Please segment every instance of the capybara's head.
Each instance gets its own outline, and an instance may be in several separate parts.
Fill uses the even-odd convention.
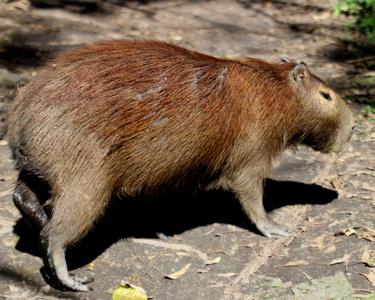
[[[300,133],[302,143],[324,153],[335,152],[340,152],[352,136],[354,125],[354,120],[350,111],[345,103],[338,94],[334,91],[323,81],[318,77],[309,71],[308,67],[305,63],[301,62],[294,69],[290,77],[291,84],[295,91],[298,99],[301,103],[302,108],[301,113],[296,121],[303,123],[303,129]],[[297,128],[300,125],[296,124]]]

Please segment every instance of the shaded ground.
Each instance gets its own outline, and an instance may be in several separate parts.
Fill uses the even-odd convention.
[[[250,56],[275,61],[283,57],[305,61],[319,74],[325,77],[343,95],[354,100],[372,92],[352,85],[354,74],[360,72],[360,64],[354,65],[341,60],[339,47],[332,38],[343,33],[338,29],[339,21],[332,19],[329,4],[318,1],[147,1],[99,2],[77,5],[66,3],[59,7],[33,7],[26,1],[0,2],[0,262],[0,299],[111,299],[110,292],[124,280],[142,286],[153,299],[349,299],[368,296],[375,291],[374,251],[375,231],[375,142],[374,121],[364,117],[358,104],[350,103],[358,123],[355,135],[346,152],[335,156],[318,154],[303,148],[296,152],[286,152],[272,179],[266,183],[265,200],[267,209],[273,212],[276,219],[295,229],[295,235],[291,238],[279,237],[269,240],[261,236],[244,216],[239,205],[230,194],[219,191],[194,195],[184,193],[169,195],[157,200],[126,203],[118,201],[109,208],[105,217],[87,238],[68,252],[68,264],[75,274],[95,277],[94,291],[89,293],[61,293],[47,286],[38,270],[42,265],[35,233],[24,223],[10,198],[16,177],[9,155],[5,133],[7,105],[17,92],[16,85],[22,85],[35,74],[45,60],[55,56],[60,52],[99,40],[118,39],[153,39],[169,41],[213,55],[231,57]],[[164,277],[184,268],[188,270],[177,280]],[[170,239],[158,239],[166,235]]]

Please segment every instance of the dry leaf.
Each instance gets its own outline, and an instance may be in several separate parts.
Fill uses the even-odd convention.
[[[280,267],[297,267],[301,265],[309,265],[309,262],[305,261],[292,261],[294,262],[289,262],[283,265],[278,266]]]
[[[358,198],[359,196],[358,195],[354,193],[355,194],[349,193],[345,196],[347,196],[347,198]]]
[[[357,233],[358,240],[359,239],[365,239],[372,242],[375,242],[375,231],[372,229],[365,227],[363,228],[367,230],[368,231],[361,233]]]
[[[375,252],[373,251],[369,252],[367,249],[363,254],[361,260],[361,261],[369,266],[374,267],[375,267]]]
[[[343,235],[350,236],[353,234],[356,234],[356,231],[352,228],[348,228],[346,229],[341,231],[334,234],[334,236],[339,236]]]
[[[233,277],[238,275],[238,273],[224,273],[222,274],[218,274],[215,276],[228,278],[230,277]]]
[[[204,265],[210,265],[219,263],[221,261],[221,257],[218,257],[212,260],[209,260],[204,263]]]
[[[334,236],[338,236],[343,235],[350,236],[353,234],[355,234],[356,235],[358,239],[365,239],[372,242],[375,242],[375,232],[373,229],[365,227],[361,227],[367,231],[362,233],[361,232],[357,232],[354,228],[349,228],[339,232],[335,233]],[[355,229],[362,228],[360,227],[359,227]]]
[[[375,284],[375,271],[373,270],[372,270],[367,274],[360,274],[366,277],[374,286]]]
[[[145,239],[139,238],[141,239],[136,239],[134,238],[129,240],[135,243],[151,245],[155,247],[162,247],[167,249],[180,250],[185,251],[189,253],[193,253],[196,254],[204,261],[208,260],[208,256],[207,254],[195,249],[192,247],[187,245],[181,244],[173,244],[155,240]]]
[[[364,182],[362,186],[362,189],[371,191],[375,192],[375,187],[370,185],[369,183],[365,182]]]
[[[366,263],[367,261],[370,257],[370,255],[368,251],[366,250],[363,254],[361,260],[362,262]]]
[[[185,267],[178,271],[174,273],[167,275],[165,275],[166,278],[174,280],[179,278],[180,277],[187,271],[191,264],[189,262],[189,264],[185,266]]]
[[[356,234],[356,232],[353,228],[349,228],[343,231],[346,236],[351,236],[352,234]]]
[[[198,268],[197,273],[206,273],[209,271],[207,270],[203,269],[199,269]]]
[[[96,264],[96,261],[90,263],[88,268],[86,269],[92,271],[93,271],[94,268]]]
[[[146,300],[148,299],[146,293],[143,288],[129,284],[124,284],[126,285],[118,285],[113,293],[112,298],[114,300]]]
[[[189,254],[185,252],[176,252],[176,254],[180,257],[182,257],[189,256]]]
[[[355,294],[351,295],[351,297],[356,298],[366,299],[370,299],[373,298],[373,294],[372,293],[370,294]]]
[[[345,253],[344,257],[343,257],[339,259],[335,259],[330,262],[329,265],[331,265],[343,263],[347,264],[348,260],[350,257],[350,255],[346,254]]]
[[[258,244],[254,242],[255,243],[246,244],[245,247],[250,248],[252,248]]]
[[[224,250],[218,250],[208,249],[207,252],[210,253],[222,253],[227,255],[231,255],[230,254],[228,251]]]
[[[344,214],[353,215],[358,213],[358,211],[340,211],[336,213],[340,214]],[[337,220],[333,223],[339,223],[341,223],[337,221]],[[331,223],[330,226],[331,228]]]

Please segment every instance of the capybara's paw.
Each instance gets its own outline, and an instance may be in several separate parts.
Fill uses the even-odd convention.
[[[258,229],[262,234],[268,238],[273,238],[272,234],[289,237],[293,235],[290,233],[294,231],[288,227],[282,224],[279,224],[272,220],[272,218],[267,215],[266,219],[261,223],[263,224],[256,224]]]
[[[81,277],[75,276],[71,276],[66,280],[62,280],[63,288],[63,289],[75,291],[87,292],[92,290],[92,288],[88,287],[89,286],[85,285],[93,281],[93,279],[88,277]]]
[[[69,277],[64,279],[59,279],[55,273],[48,272],[45,268],[41,268],[41,272],[43,276],[47,282],[49,284],[54,288],[63,291],[78,291],[87,292],[92,290],[93,289],[85,285],[94,281],[94,279],[89,277],[84,276],[82,277],[73,275],[69,275]]]

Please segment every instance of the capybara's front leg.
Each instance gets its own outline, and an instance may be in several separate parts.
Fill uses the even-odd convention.
[[[236,182],[233,188],[234,192],[242,205],[245,212],[250,219],[256,226],[261,233],[268,238],[272,238],[272,234],[284,236],[291,236],[290,232],[292,231],[290,228],[284,225],[276,223],[267,213],[264,208],[263,201],[264,179],[260,177],[256,178],[248,178],[245,176],[241,176]]]

